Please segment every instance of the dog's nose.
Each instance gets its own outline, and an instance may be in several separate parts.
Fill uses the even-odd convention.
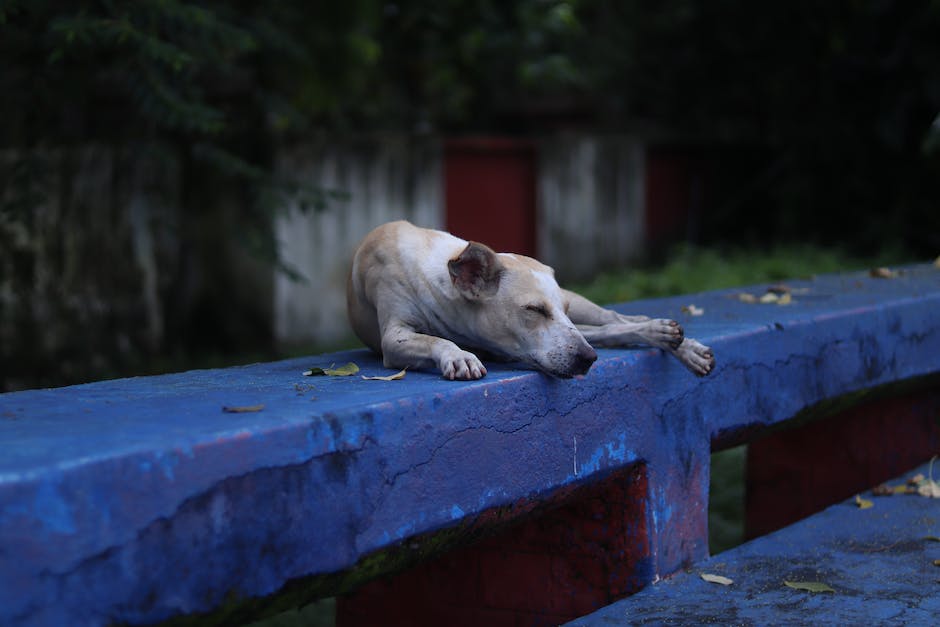
[[[572,367],[573,373],[576,375],[581,375],[586,374],[597,358],[597,354],[595,350],[589,346],[581,347],[573,360]]]

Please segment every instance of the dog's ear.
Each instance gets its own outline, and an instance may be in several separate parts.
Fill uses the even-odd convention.
[[[485,245],[475,242],[470,242],[464,250],[455,258],[448,261],[448,269],[454,285],[465,296],[472,299],[477,299],[494,295],[497,291],[504,268],[495,252]]]

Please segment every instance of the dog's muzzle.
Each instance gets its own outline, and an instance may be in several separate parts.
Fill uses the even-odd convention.
[[[579,349],[578,353],[574,357],[571,363],[571,376],[583,375],[587,373],[597,358],[597,353],[592,347],[588,346]]]

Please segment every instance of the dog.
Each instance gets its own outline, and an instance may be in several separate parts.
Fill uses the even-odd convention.
[[[449,380],[476,380],[488,373],[477,353],[491,359],[520,362],[560,379],[585,375],[598,357],[594,347],[649,345],[671,353],[693,373],[702,377],[713,370],[715,362],[711,348],[685,336],[682,327],[674,320],[621,315],[557,285],[552,268],[524,255],[496,252],[481,243],[466,241],[445,232],[421,228],[403,220],[379,225],[364,238],[354,254],[347,284],[347,311],[352,328],[364,344],[381,355],[386,368],[436,368]]]

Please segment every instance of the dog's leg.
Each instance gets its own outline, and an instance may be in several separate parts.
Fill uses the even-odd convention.
[[[642,316],[625,316],[599,306],[581,296],[569,291],[564,291],[569,304],[568,315],[588,342],[595,347],[613,347],[645,344],[660,348],[672,354],[691,371],[696,375],[703,376],[709,373],[714,367],[715,360],[711,349],[691,338],[685,338],[683,330],[676,321],[665,319],[652,319]]]
[[[712,350],[708,347],[691,338],[685,338],[678,348],[669,351],[692,372],[700,377],[706,375],[715,367],[715,359]]]
[[[664,319],[651,319],[643,322],[619,322],[602,325],[588,325],[578,324],[577,328],[591,345],[597,347],[620,347],[634,345],[649,345],[669,351],[677,349],[683,342],[683,331],[676,321]]]
[[[411,367],[418,368],[437,367],[446,379],[472,380],[479,379],[486,375],[486,369],[476,355],[461,349],[451,341],[438,337],[420,333],[403,324],[389,324],[382,332],[382,351],[384,366],[392,368],[404,368]]]
[[[563,296],[569,304],[568,313],[569,318],[576,324],[599,325],[621,322],[643,322],[651,319],[646,316],[632,316],[624,315],[602,307],[574,292],[562,288]]]
[[[599,347],[609,347],[636,344],[647,344],[667,350],[677,348],[683,341],[683,330],[676,321],[665,319],[653,319],[643,316],[626,316],[599,306],[587,299],[570,291],[564,290],[564,296],[568,303],[568,317],[576,325],[590,344]]]

